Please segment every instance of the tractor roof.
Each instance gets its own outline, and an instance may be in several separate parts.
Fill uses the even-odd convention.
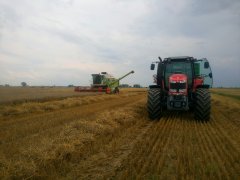
[[[195,59],[193,57],[187,56],[178,56],[174,57],[168,57],[163,60],[167,62],[176,61],[192,61]]]
[[[184,59],[191,58],[193,57],[187,56],[175,56],[173,57],[169,57],[166,59]]]

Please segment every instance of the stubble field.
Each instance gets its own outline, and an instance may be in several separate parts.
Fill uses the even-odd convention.
[[[146,106],[147,94],[146,89],[123,89],[119,95],[93,94],[80,94],[61,89],[45,89],[44,92],[40,89],[34,92],[30,89],[13,90],[3,91],[0,87],[0,178],[10,179],[15,178],[33,179],[40,178],[59,179],[63,178],[70,179],[198,179],[240,179],[240,89],[212,89],[212,110],[210,122],[206,123],[199,122],[193,119],[193,114],[189,112],[165,112],[160,121],[150,121],[147,115]],[[21,91],[27,92],[32,97],[23,95]],[[52,91],[60,94],[51,97]],[[13,91],[19,95],[11,94]]]

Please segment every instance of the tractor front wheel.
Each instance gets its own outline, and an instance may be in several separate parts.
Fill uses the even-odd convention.
[[[207,121],[211,120],[210,119],[211,105],[211,98],[210,93],[208,89],[207,89],[200,88],[196,90],[195,103],[194,111],[194,115],[196,120]]]
[[[153,88],[148,91],[148,97],[147,106],[149,117],[151,120],[160,119],[162,114],[161,99],[161,90],[157,88]]]

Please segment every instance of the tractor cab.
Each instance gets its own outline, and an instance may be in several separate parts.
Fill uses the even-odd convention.
[[[166,62],[163,71],[164,75],[165,89],[170,90],[168,89],[172,87],[170,86],[177,83],[179,86],[184,87],[180,84],[184,83],[186,84],[185,88],[190,87],[188,88],[192,87],[193,83],[193,70],[191,61],[187,58],[183,57],[185,58],[169,58],[164,61]],[[174,79],[179,79],[178,81],[174,81],[170,82],[172,78],[170,78],[174,75],[176,78]],[[185,75],[185,77],[184,79],[180,78],[184,75]]]

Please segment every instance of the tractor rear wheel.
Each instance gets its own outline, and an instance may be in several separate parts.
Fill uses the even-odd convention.
[[[148,97],[147,106],[149,117],[151,120],[160,119],[161,115],[162,115],[161,98],[161,90],[157,88],[153,88],[148,91]]]
[[[195,103],[194,111],[194,115],[196,120],[207,121],[211,120],[210,119],[211,105],[211,98],[210,93],[208,89],[207,89],[200,88],[196,90]]]

